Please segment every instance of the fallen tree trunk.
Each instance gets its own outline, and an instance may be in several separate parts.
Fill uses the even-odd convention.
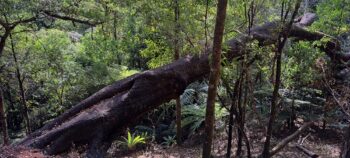
[[[88,144],[91,151],[95,151],[96,146],[100,146],[102,142],[106,140],[116,132],[120,131],[132,121],[140,117],[160,105],[178,97],[185,89],[187,85],[203,77],[209,73],[210,67],[207,53],[200,56],[188,56],[172,63],[156,69],[143,72],[119,81],[102,89],[75,106],[43,127],[28,136],[16,145],[25,146],[45,150],[47,154],[54,155],[66,151],[74,144],[79,145],[84,144]],[[277,22],[271,22],[258,27],[251,29],[251,36],[242,35],[227,42],[228,48],[226,57],[231,60],[242,55],[246,44],[254,40],[258,40],[261,46],[266,45],[274,44],[277,38],[279,25]],[[290,37],[294,37],[299,40],[308,40],[312,41],[322,39],[325,35],[320,33],[310,32],[304,29],[296,22],[290,32]],[[322,49],[330,56],[334,56],[339,49],[339,43],[335,40],[330,40]]]
[[[69,111],[61,116],[46,126],[31,135],[18,144],[46,150],[48,154],[56,154],[64,151],[68,149],[72,143],[85,144],[97,144],[93,142],[99,142],[106,138],[111,134],[125,126],[132,121],[161,104],[169,101],[180,95],[185,89],[188,84],[198,79],[207,74],[209,70],[208,57],[205,55],[201,57],[187,57],[168,65],[157,69],[144,72],[130,77],[124,80],[117,82],[113,85],[105,88],[101,90],[91,97],[84,101],[76,107],[73,107],[73,112]],[[109,95],[109,98],[104,95]],[[77,108],[80,112],[76,111]]]

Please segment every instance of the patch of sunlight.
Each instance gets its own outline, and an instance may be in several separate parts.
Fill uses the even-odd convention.
[[[140,71],[134,70],[125,70],[121,72],[120,75],[121,78],[125,78],[135,74],[139,72]]]

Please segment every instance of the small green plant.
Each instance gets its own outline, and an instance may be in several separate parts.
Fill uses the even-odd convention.
[[[129,150],[133,150],[136,149],[137,145],[144,144],[146,143],[146,139],[144,135],[136,135],[135,137],[135,134],[131,134],[129,130],[128,133],[127,139],[126,137],[122,137],[123,140],[122,141],[118,141],[118,146],[121,146]]]
[[[188,126],[190,127],[190,134],[192,134],[204,123],[205,119],[206,108],[205,105],[200,106],[194,105],[190,106],[185,106],[182,110],[182,116],[183,114],[182,123],[182,128]],[[222,108],[216,103],[215,106],[215,120],[217,120],[227,115],[228,115],[228,113],[226,109]]]
[[[169,147],[176,143],[176,141],[175,136],[166,136],[168,137],[163,137],[164,141],[165,142],[160,143],[163,145]]]

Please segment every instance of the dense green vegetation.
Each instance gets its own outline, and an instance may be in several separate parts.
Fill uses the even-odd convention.
[[[0,0],[0,88],[7,128],[8,135],[10,143],[16,143],[29,134],[43,126],[98,90],[117,81],[141,72],[161,67],[174,61],[174,50],[179,49],[180,58],[211,53],[217,14],[217,1],[211,0],[202,1],[196,0],[83,0]],[[255,140],[264,138],[253,138],[249,136],[260,132],[265,136],[271,114],[276,111],[276,119],[271,121],[272,143],[267,148],[267,152],[288,134],[292,133],[306,122],[314,122],[312,129],[322,133],[327,129],[338,131],[336,138],[349,126],[348,104],[350,98],[348,94],[350,79],[349,60],[336,60],[324,49],[329,41],[336,40],[340,47],[336,53],[346,56],[350,51],[350,2],[346,0],[302,0],[297,11],[295,6],[300,0],[229,0],[227,8],[221,60],[220,80],[214,95],[215,129],[214,139],[223,136],[226,140],[233,132],[232,155],[247,157],[251,154],[247,146],[255,148]],[[176,143],[175,139],[182,139],[191,145],[197,145],[203,143],[208,93],[210,91],[209,74],[188,85],[180,97],[182,112],[181,124],[182,138],[176,138],[176,127],[175,116],[176,104],[175,100],[164,104],[142,117],[134,120],[123,133],[119,133],[113,140],[118,149],[113,151],[128,150],[127,155],[136,150],[148,150],[151,144],[157,144],[169,149]],[[252,36],[250,30],[271,21],[282,22],[278,29],[274,30],[278,38],[268,45],[258,40],[244,43],[244,54],[232,60],[228,58],[229,54],[227,41],[244,35]],[[320,40],[289,38],[288,21],[299,23],[296,19],[307,13],[315,13],[318,19],[304,29],[311,32],[321,32],[326,35]],[[261,155],[264,144],[260,142],[259,154],[252,152],[254,156]],[[174,20],[176,3],[179,10],[178,19]],[[6,135],[0,139],[6,145]],[[278,77],[278,67],[280,67],[280,83]],[[211,64],[214,57],[210,55],[209,59]],[[297,17],[292,18],[293,11]],[[217,151],[213,155],[221,155]]]

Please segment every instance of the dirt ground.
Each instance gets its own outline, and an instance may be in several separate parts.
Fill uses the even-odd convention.
[[[307,158],[309,157],[294,146],[303,139],[302,145],[306,148],[320,156],[322,158],[338,158],[341,150],[342,134],[340,130],[330,129],[326,128],[325,130],[321,129],[317,126],[315,126],[304,132],[298,139],[291,142],[283,149],[272,157],[277,158]],[[132,152],[122,153],[112,147],[108,153],[108,158],[120,158],[118,157],[127,158],[200,158],[202,145],[199,143],[193,143],[193,140],[198,138],[192,137],[194,138],[186,140],[182,146],[175,145],[170,147],[165,147],[158,144],[151,143],[147,147]],[[46,156],[38,150],[30,149],[22,147],[12,148],[14,147],[3,147],[0,151],[0,158],[75,158],[84,157],[84,154],[81,154],[74,150],[63,155],[53,157]],[[255,129],[249,131],[255,131],[247,133],[250,139],[252,157],[256,157],[262,152],[264,134],[263,129]],[[226,153],[227,137],[224,131],[215,134],[215,139],[213,145],[213,153],[215,158],[224,158]],[[272,140],[273,145],[292,133],[286,132],[280,132],[279,134],[275,134]],[[232,155],[234,155],[236,151],[236,138],[232,142],[233,147],[232,150]],[[245,154],[245,147],[243,147],[244,152]]]
[[[303,140],[302,145],[306,148],[315,153],[321,158],[338,158],[341,152],[342,134],[339,130],[334,130],[328,129],[322,130],[316,126],[309,130],[304,132],[298,139],[291,142],[283,149],[275,155],[274,154],[273,158],[310,158],[301,151],[295,147],[296,144]],[[119,155],[116,157],[133,158],[197,158],[201,158],[201,150],[202,146],[201,144],[193,145],[189,145],[185,142],[183,146],[178,146],[176,145],[171,147],[165,148],[159,145],[154,144],[147,148],[142,150],[123,155]],[[257,130],[248,134],[250,139],[251,148],[251,152],[253,157],[257,157],[261,153],[264,141],[263,139],[263,130]],[[227,137],[223,134],[216,134],[216,138],[213,145],[214,157],[219,158],[224,158],[226,153]],[[273,142],[278,142],[291,133],[283,133],[277,137],[273,137]],[[233,140],[232,156],[236,152],[236,148],[235,144],[236,140]],[[111,154],[111,157],[115,157],[116,155]],[[245,150],[245,147],[242,148]]]

